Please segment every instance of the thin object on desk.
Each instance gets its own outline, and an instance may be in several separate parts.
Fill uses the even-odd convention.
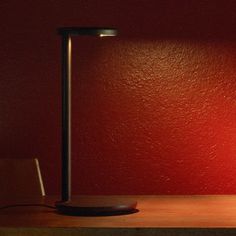
[[[0,199],[5,199],[10,197],[12,199],[16,198],[16,200],[20,197],[31,197],[35,196],[40,197],[45,196],[45,192],[44,188],[41,174],[38,159],[0,159],[0,187],[1,185]]]

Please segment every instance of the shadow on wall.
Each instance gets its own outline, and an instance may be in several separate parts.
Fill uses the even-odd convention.
[[[109,22],[113,25],[119,27],[122,35],[138,37],[178,38],[184,37],[191,38],[213,38],[232,39],[236,37],[235,29],[236,31],[236,1],[232,0],[225,1],[221,0],[210,0],[206,1],[190,0],[182,0],[178,1],[174,0],[147,0],[130,0],[123,2],[119,0],[112,1],[111,3],[101,4],[97,1],[88,0],[86,4],[88,12],[86,14],[91,14],[91,18],[86,17],[80,21],[82,24],[87,25],[95,24],[101,26]],[[82,13],[81,16],[85,14],[86,13]]]

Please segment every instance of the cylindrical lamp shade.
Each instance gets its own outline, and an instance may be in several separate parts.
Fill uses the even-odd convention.
[[[85,35],[92,36],[101,36],[99,37],[108,36],[116,36],[118,32],[117,33],[117,29],[113,28],[106,28],[88,27],[62,27],[58,29],[58,33],[61,35],[81,35],[87,36]]]

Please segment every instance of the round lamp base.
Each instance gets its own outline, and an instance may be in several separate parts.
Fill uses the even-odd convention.
[[[82,197],[72,198],[72,200],[63,202],[63,201],[55,203],[56,208],[59,212],[59,213],[68,215],[89,216],[95,216],[116,215],[129,214],[133,213],[138,212],[137,208],[136,210],[137,202],[130,199],[126,197],[102,196],[80,196]]]

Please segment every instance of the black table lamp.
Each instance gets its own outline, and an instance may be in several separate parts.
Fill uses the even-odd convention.
[[[117,36],[117,30],[110,28],[91,28],[65,27],[63,28],[59,28],[58,31],[62,38],[62,180],[61,201],[55,204],[58,211],[63,214],[80,215],[111,215],[131,213],[136,211],[137,202],[131,200],[127,200],[127,198],[111,196],[89,196],[71,197],[71,55],[72,51],[71,36],[97,36],[101,37],[106,36]]]

